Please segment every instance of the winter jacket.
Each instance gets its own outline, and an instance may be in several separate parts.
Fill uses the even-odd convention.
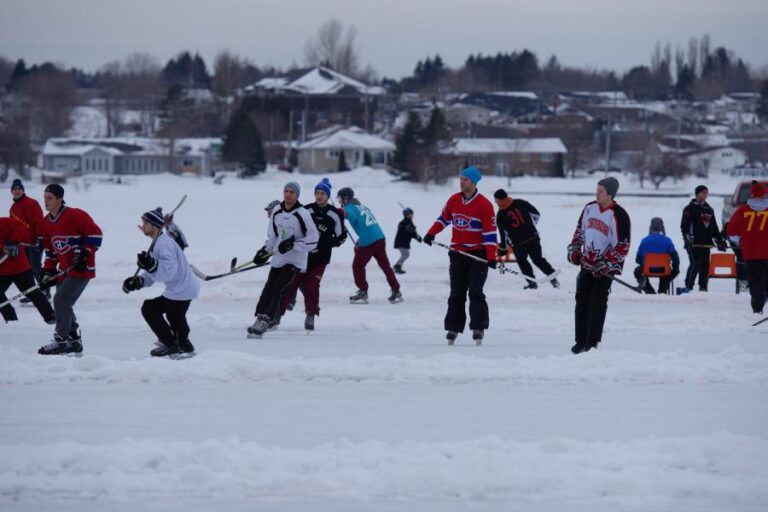
[[[156,271],[152,272],[142,271],[140,275],[144,280],[144,287],[150,287],[156,282],[165,283],[166,287],[162,295],[170,300],[192,300],[198,297],[200,288],[199,282],[192,273],[188,262],[180,246],[172,237],[165,233],[161,233],[158,237],[150,254],[158,263]]]
[[[539,238],[539,234],[536,228],[540,215],[537,209],[525,200],[517,199],[513,199],[508,197],[501,200],[500,208],[496,216],[496,221],[499,232],[499,251],[506,251],[509,245],[518,246]]]
[[[319,233],[319,240],[315,249],[309,254],[308,261],[308,267],[314,267],[318,265],[330,263],[333,248],[337,247],[343,243],[347,236],[343,213],[333,206],[329,204],[321,206],[316,203],[312,203],[306,207]]]
[[[768,197],[750,199],[735,211],[727,225],[727,233],[730,239],[741,246],[742,254],[745,261],[758,260],[768,260]]]
[[[497,244],[496,219],[493,206],[487,198],[476,191],[471,198],[465,199],[460,191],[449,198],[439,217],[427,233],[434,236],[450,225],[452,226],[451,246],[455,249],[465,252],[485,250],[488,261],[496,259]]]
[[[267,230],[267,239],[265,246],[268,252],[272,253],[271,264],[272,268],[281,268],[287,265],[292,265],[302,272],[306,271],[309,253],[317,247],[319,237],[319,233],[308,211],[297,201],[291,209],[286,208],[285,203],[282,202],[274,208]],[[279,251],[279,244],[290,237],[294,238],[294,247],[282,255]]]
[[[684,208],[681,221],[681,231],[684,239],[689,236],[693,236],[693,244],[698,245],[713,245],[713,238],[719,243],[723,243],[724,239],[718,228],[714,211],[708,203],[699,203],[693,198],[690,203]]]
[[[571,242],[571,247],[581,247],[581,266],[588,269],[601,262],[607,264],[609,273],[616,275],[622,273],[624,261],[629,251],[631,230],[630,219],[626,211],[615,202],[603,209],[595,200],[586,205],[580,217]]]
[[[394,248],[399,249],[399,248],[410,249],[412,239],[420,239],[415,226],[411,219],[405,218],[398,223],[398,227],[394,243]]]
[[[645,255],[650,253],[655,254],[669,254],[671,259],[671,264],[673,271],[679,270],[679,256],[671,239],[663,234],[654,232],[643,238],[637,251],[636,258],[636,263],[643,266]]]
[[[376,242],[385,238],[382,228],[371,211],[367,207],[360,204],[354,197],[351,201],[344,206],[345,215],[353,229],[358,236],[357,247],[366,247]]]

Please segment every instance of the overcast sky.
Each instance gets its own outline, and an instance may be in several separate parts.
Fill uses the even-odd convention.
[[[47,60],[92,71],[111,60],[120,59],[135,51],[152,53],[163,63],[183,49],[200,52],[210,67],[216,51],[227,49],[253,60],[258,65],[286,66],[303,63],[303,44],[322,22],[332,17],[357,27],[362,63],[370,63],[382,76],[399,77],[410,73],[418,60],[438,52],[449,66],[460,66],[469,53],[492,53],[530,48],[544,61],[554,52],[563,64],[607,68],[622,72],[636,64],[647,64],[656,40],[684,43],[692,36],[711,35],[713,47],[722,45],[733,50],[755,68],[768,66],[768,1],[762,0],[119,0],[0,0],[0,55],[10,59],[24,58],[29,65]]]

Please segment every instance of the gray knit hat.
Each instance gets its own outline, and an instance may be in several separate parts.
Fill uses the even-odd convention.
[[[614,199],[619,188],[619,183],[617,179],[613,177],[608,177],[599,181],[598,184],[604,187],[609,195]]]
[[[297,199],[300,195],[301,188],[297,182],[290,182],[285,185],[284,189],[290,189],[292,190],[296,193]]]
[[[664,224],[662,219],[658,217],[653,217],[650,222],[649,233],[657,232],[665,235],[665,229]]]

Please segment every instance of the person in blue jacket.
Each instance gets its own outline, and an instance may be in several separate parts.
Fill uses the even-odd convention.
[[[343,208],[345,217],[358,237],[355,247],[355,255],[353,259],[353,274],[355,283],[358,288],[357,292],[350,299],[350,303],[357,304],[368,304],[368,283],[366,279],[366,267],[371,258],[375,259],[383,272],[391,289],[388,299],[390,303],[397,303],[403,300],[400,285],[390,264],[386,251],[385,236],[381,227],[371,211],[354,196],[354,192],[349,186],[339,190],[338,197]]]
[[[636,260],[639,266],[635,269],[634,274],[644,293],[651,294],[657,293],[649,282],[647,277],[642,275],[645,255],[651,253],[665,253],[670,255],[671,261],[672,273],[671,277],[664,278],[660,278],[658,294],[667,294],[671,282],[679,273],[679,267],[680,263],[678,254],[671,239],[666,236],[662,218],[654,217],[650,221],[649,235],[643,238],[637,251]]]

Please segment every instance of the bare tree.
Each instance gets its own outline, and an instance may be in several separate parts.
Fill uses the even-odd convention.
[[[359,51],[356,44],[357,29],[353,26],[349,26],[346,30],[341,22],[337,18],[332,18],[321,25],[316,35],[308,40],[305,44],[305,63],[310,66],[326,65],[338,72],[355,77],[359,70]]]
[[[30,125],[30,137],[33,145],[39,147],[50,137],[61,136],[71,127],[71,114],[76,104],[76,88],[72,77],[67,73],[54,68],[50,70],[40,71],[24,78],[20,83],[20,90],[30,98],[30,107],[28,112]]]
[[[214,95],[222,98],[231,97],[242,84],[244,66],[244,62],[236,55],[226,50],[220,52],[215,56],[213,65],[212,90]]]
[[[696,38],[690,38],[688,44],[687,63],[689,67],[695,74],[699,74],[698,63],[698,46]]]
[[[0,57],[0,90],[10,81],[14,66],[13,62],[1,56]]]
[[[113,61],[103,66],[99,71],[99,84],[102,90],[102,95],[107,122],[108,136],[117,135],[120,126],[123,121],[125,112],[130,109],[140,112],[142,134],[147,135],[152,133],[157,112],[156,104],[162,96],[163,88],[160,76],[161,70],[160,63],[154,56],[144,53],[132,53],[122,61]]]

